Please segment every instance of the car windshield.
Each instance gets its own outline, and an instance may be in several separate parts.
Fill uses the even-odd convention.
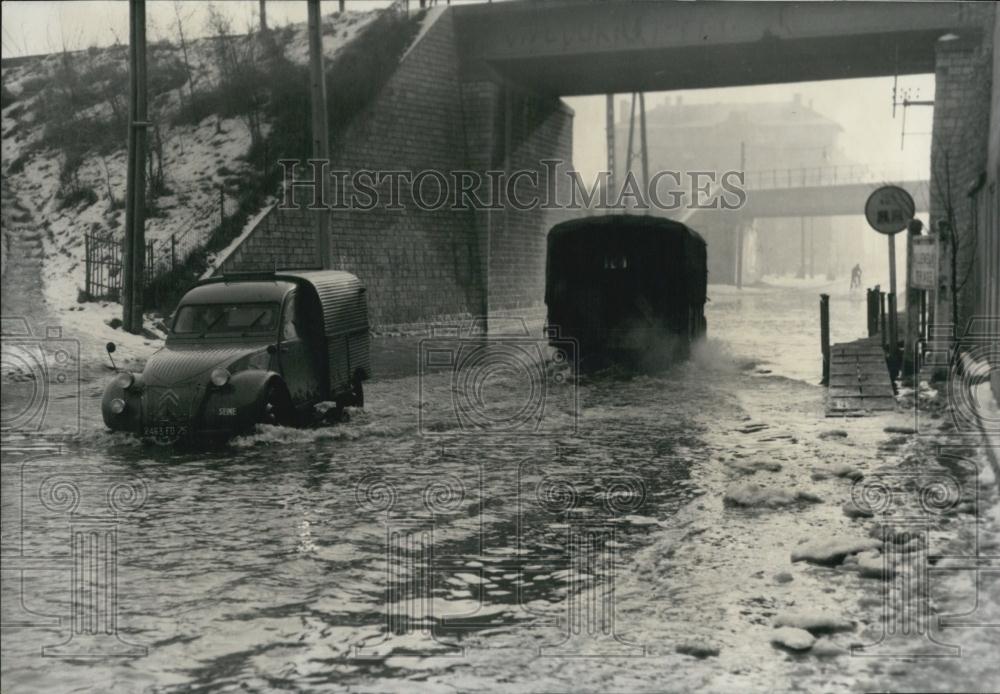
[[[274,333],[278,323],[279,307],[277,303],[255,302],[251,303],[187,305],[180,307],[174,322],[173,333],[177,335],[193,336],[220,335],[261,335]]]

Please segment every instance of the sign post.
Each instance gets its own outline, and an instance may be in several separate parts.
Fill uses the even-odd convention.
[[[910,288],[919,290],[932,291],[937,288],[938,263],[938,252],[937,239],[931,236],[922,236],[916,235],[911,238],[912,258],[910,266]]]
[[[916,373],[919,368],[919,356],[917,348],[921,335],[926,292],[936,288],[938,271],[938,250],[936,238],[921,235],[923,225],[919,220],[915,220],[909,225],[908,232],[907,315],[907,332],[905,342],[906,349],[903,361],[903,373],[908,376]]]
[[[912,196],[905,190],[897,186],[888,185],[876,189],[868,198],[865,205],[865,216],[870,226],[876,231],[888,236],[890,285],[889,304],[892,309],[888,318],[889,346],[890,360],[894,373],[898,364],[898,330],[895,306],[897,293],[896,284],[895,235],[907,227],[915,214],[915,206]],[[908,304],[907,311],[912,310]]]

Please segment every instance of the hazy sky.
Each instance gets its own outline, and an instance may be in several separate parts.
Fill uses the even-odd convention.
[[[2,3],[2,57],[50,52],[61,49],[64,40],[69,50],[114,44],[116,35],[124,42],[128,35],[128,3],[120,0],[104,1],[87,0],[54,2],[6,0]],[[150,40],[175,37],[175,3],[185,18],[185,33],[195,37],[205,34],[208,2],[189,0],[176,3],[172,0],[147,0],[147,30]],[[266,5],[269,25],[275,26],[306,21],[307,7],[305,0],[268,0]],[[258,0],[222,0],[213,4],[232,19],[234,28],[241,30],[256,19],[259,4]],[[389,5],[391,0],[347,0],[347,10],[368,10]],[[323,14],[338,11],[338,2],[334,0],[321,3]],[[412,5],[417,8],[419,0],[413,0]]]
[[[929,173],[929,156],[932,107],[914,106],[906,110],[906,136],[901,150],[903,119],[902,109],[898,108],[893,119],[892,96],[893,78],[880,78],[813,82],[718,89],[692,90],[646,94],[647,111],[680,94],[685,103],[738,103],[780,101],[791,101],[796,93],[801,94],[803,103],[843,126],[840,143],[849,158],[876,168],[912,170],[925,176]],[[606,166],[605,122],[605,98],[599,96],[566,98],[566,102],[575,109],[574,138],[574,163],[579,170],[589,175]],[[899,77],[898,90],[909,89],[911,99],[934,99],[934,75]],[[751,153],[747,163],[747,170],[755,170]],[[620,95],[616,97],[616,104],[629,95]]]

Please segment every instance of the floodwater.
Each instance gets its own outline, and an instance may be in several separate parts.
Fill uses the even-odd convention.
[[[661,374],[637,376],[606,372],[575,380],[544,364],[512,364],[482,374],[475,390],[446,369],[416,374],[428,346],[415,338],[378,341],[376,367],[393,376],[369,383],[365,407],[344,424],[308,430],[269,428],[209,452],[150,447],[102,431],[99,412],[100,378],[84,379],[79,436],[26,436],[3,452],[3,678],[5,691],[544,691],[617,691],[853,689],[880,672],[849,657],[838,666],[778,651],[767,643],[768,616],[790,604],[828,606],[870,623],[857,604],[857,577],[803,570],[792,585],[775,587],[776,566],[789,571],[788,547],[829,513],[811,505],[763,515],[725,511],[720,498],[735,463],[767,458],[774,484],[797,484],[817,460],[862,459],[873,454],[816,440],[822,430],[817,289],[766,288],[714,290],[708,312],[710,341],[689,361]],[[864,298],[838,294],[833,300],[834,339],[858,338],[864,327]],[[699,661],[675,652],[676,643],[694,636],[718,645],[720,656]],[[51,415],[71,418],[66,395]],[[817,486],[820,494],[844,494],[846,489]]]

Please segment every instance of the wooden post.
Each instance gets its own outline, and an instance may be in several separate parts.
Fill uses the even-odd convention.
[[[135,230],[133,236],[133,294],[132,305],[134,334],[141,332],[143,320],[143,300],[145,284],[145,202],[146,184],[145,165],[147,146],[148,113],[147,108],[147,66],[145,0],[138,0],[136,18],[137,59],[136,138]]]
[[[321,14],[319,0],[308,0],[308,37],[310,72],[310,83],[312,142],[312,155],[314,159],[329,161],[329,140],[325,73],[323,63]],[[332,248],[328,225],[329,210],[319,210],[314,212],[315,217],[317,259],[321,268],[328,269],[332,267]],[[322,186],[324,203],[328,198],[326,194],[328,181],[325,176],[318,184]]]
[[[219,190],[219,201],[220,221],[220,225],[224,224],[225,220],[225,195],[224,188],[220,183]]]
[[[873,307],[874,303],[873,290],[869,287],[866,291],[866,310],[867,334],[869,338],[875,335],[875,329],[873,319]]]
[[[928,291],[924,290],[920,292],[920,339],[927,340],[928,306]]]
[[[92,288],[91,283],[91,273],[92,269],[90,235],[85,233],[84,237],[85,241],[85,293],[87,301],[91,299],[91,292]]]
[[[881,289],[880,285],[876,285],[873,289],[872,308],[872,315],[873,335],[879,334],[880,328],[879,322],[880,320],[880,303]]]
[[[171,272],[175,271],[176,263],[176,238],[175,234],[171,234]]]
[[[913,242],[914,238],[920,236],[923,225],[919,220],[914,219],[909,223],[906,235],[907,241],[906,275],[905,280],[906,319],[902,372],[904,376],[911,376],[918,367],[916,360],[916,346],[919,339],[920,307],[920,290],[914,289],[910,286],[911,281]]]
[[[886,337],[887,333],[886,326],[886,293],[879,291],[879,315],[880,319],[879,323],[880,341],[884,350],[886,346]]]
[[[130,0],[130,89],[129,150],[125,241],[123,249],[123,286],[122,290],[123,312],[123,326],[128,332],[137,333],[142,329],[145,251],[144,223],[145,219],[145,159],[147,116],[146,93],[146,58],[145,7],[144,0]]]
[[[821,343],[821,347],[823,360],[822,369],[822,384],[829,387],[831,349],[830,346],[830,326],[829,303],[829,295],[821,293],[820,298]]]
[[[898,372],[899,362],[898,346],[897,321],[890,318],[889,325],[889,349],[890,369],[894,380]],[[893,293],[888,294],[888,309],[890,316],[894,316],[897,312],[897,296]]]
[[[125,227],[121,253],[121,284],[119,296],[123,309],[122,319],[125,330],[129,331],[132,327],[132,269],[128,260],[131,256],[135,221],[134,214],[135,192],[135,156],[136,62],[136,26],[135,15],[136,0],[129,0],[129,66],[128,70],[129,84],[128,110],[127,159],[125,212]]]
[[[894,359],[896,356],[898,345],[897,321],[894,318],[897,308],[897,299],[895,293],[890,292],[887,296],[887,307],[888,321],[887,325],[888,333],[888,343],[890,354]]]

